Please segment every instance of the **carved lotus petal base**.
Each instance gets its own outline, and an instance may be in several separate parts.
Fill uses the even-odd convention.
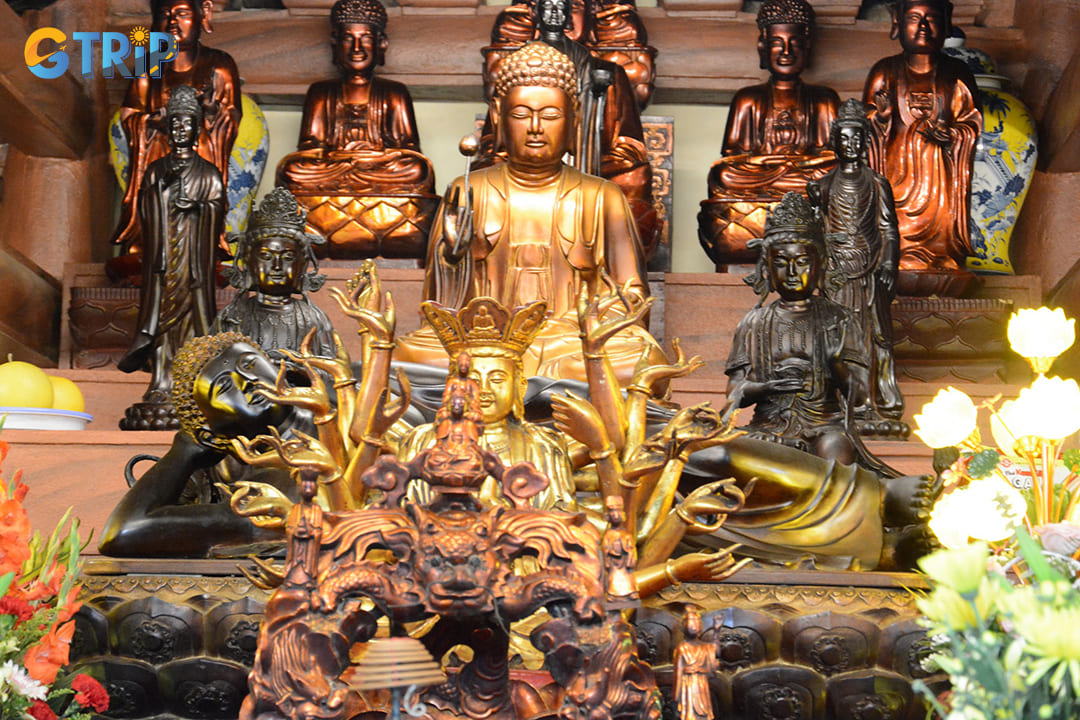
[[[436,195],[411,195],[329,196],[297,195],[298,202],[308,210],[307,222],[309,229],[325,236],[329,240],[326,245],[318,246],[319,254],[334,259],[352,259],[376,257],[423,259],[426,253],[428,232],[440,200]]]
[[[767,209],[772,200],[734,200],[708,199],[701,202],[701,210],[698,216],[699,227],[698,234],[702,247],[720,270],[721,266],[756,262],[758,251],[747,248],[748,241],[763,237]]]

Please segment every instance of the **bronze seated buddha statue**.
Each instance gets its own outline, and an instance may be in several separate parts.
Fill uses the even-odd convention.
[[[800,77],[809,62],[814,21],[814,11],[806,0],[765,0],[756,19],[759,30],[758,49],[761,67],[770,71],[768,82],[738,90],[729,109],[721,157],[711,168],[708,178],[708,198],[702,202],[699,217],[699,239],[704,249],[717,266],[752,263],[757,253],[747,246],[748,241],[761,236],[767,206],[790,191],[803,192],[808,181],[818,179],[832,167],[835,156],[829,148],[829,128],[839,106],[839,97],[831,88],[804,83]]]
[[[432,213],[438,203],[433,168],[421,151],[411,97],[405,85],[375,76],[375,67],[382,64],[388,44],[386,32],[387,14],[379,0],[338,0],[331,11],[333,57],[343,77],[311,85],[306,96],[297,151],[284,156],[277,167],[277,183],[289,189],[308,211],[307,223],[329,239],[324,253],[332,258],[395,257],[423,258]]]

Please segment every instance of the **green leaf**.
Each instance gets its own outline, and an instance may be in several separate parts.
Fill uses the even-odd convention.
[[[13,582],[15,577],[15,573],[14,570],[0,576],[0,597],[3,597]]]
[[[968,463],[968,472],[973,479],[980,479],[989,476],[997,467],[1001,457],[1000,453],[996,450],[992,449],[986,449],[972,455]]]
[[[1023,527],[1017,527],[1015,535],[1020,546],[1021,552],[1036,581],[1041,582],[1068,582],[1065,578],[1051,567],[1042,554],[1041,546],[1031,537]]]

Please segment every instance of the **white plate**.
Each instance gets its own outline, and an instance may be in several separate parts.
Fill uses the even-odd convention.
[[[39,408],[0,407],[0,415],[4,418],[3,429],[58,430],[81,430],[85,429],[86,424],[93,420],[93,416],[86,413],[62,410]]]

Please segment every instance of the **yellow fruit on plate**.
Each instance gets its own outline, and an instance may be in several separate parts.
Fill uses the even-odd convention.
[[[29,363],[20,361],[11,361],[0,364],[0,407],[30,407],[51,408],[53,404],[53,385],[48,376],[38,367]]]
[[[78,412],[85,412],[85,401],[82,393],[75,382],[67,378],[49,375],[53,388],[53,401],[52,405],[54,409]]]

